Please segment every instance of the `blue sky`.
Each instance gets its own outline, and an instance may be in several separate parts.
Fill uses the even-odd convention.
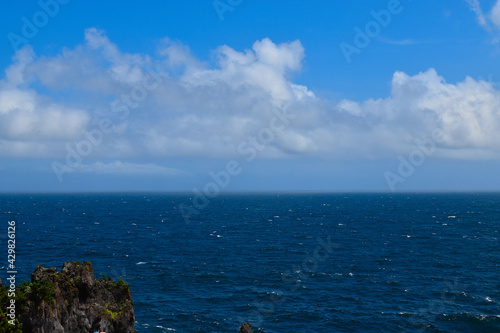
[[[44,0],[6,4],[1,14],[0,41],[0,191],[205,191],[209,196],[222,191],[252,190],[391,191],[432,190],[500,190],[500,140],[500,0],[387,1],[255,1],[241,0],[199,1],[149,1],[144,3],[115,1]]]

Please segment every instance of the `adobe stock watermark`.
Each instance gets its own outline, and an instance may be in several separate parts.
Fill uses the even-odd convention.
[[[214,0],[212,4],[221,22],[225,20],[224,15],[227,11],[231,12],[244,1],[242,0]]]
[[[372,10],[370,14],[373,19],[366,23],[363,30],[357,26],[354,29],[355,35],[352,44],[341,42],[339,46],[345,59],[349,65],[352,61],[353,54],[360,54],[362,50],[369,46],[373,38],[377,37],[381,33],[382,29],[388,26],[392,22],[393,16],[400,14],[404,10],[400,0],[389,0],[387,4],[387,9],[376,11]]]
[[[218,196],[221,190],[227,187],[230,183],[232,178],[238,176],[243,170],[242,164],[236,160],[229,160],[224,169],[217,172],[210,171],[208,175],[212,179],[204,185],[202,189],[194,188],[193,193],[192,205],[180,204],[179,209],[186,224],[190,224],[190,219],[193,215],[197,215],[210,204],[210,200]],[[270,144],[275,141],[276,137],[289,125],[290,121],[295,118],[295,115],[288,113],[287,109],[279,110],[273,109],[274,116],[270,120],[268,126],[261,129],[256,136],[249,135],[246,140],[240,143],[237,148],[237,152],[244,158],[246,162],[252,162],[258,155],[262,151]]]
[[[22,24],[21,33],[17,34],[13,32],[9,32],[7,36],[14,51],[17,52],[20,48],[26,44],[38,34],[40,30],[48,24],[51,18],[53,18],[59,13],[61,5],[67,4],[70,0],[41,0],[37,2],[41,10],[34,13],[30,19],[25,16],[21,17]]]
[[[117,129],[117,125],[112,118],[107,117],[98,119],[97,124],[94,128],[88,131],[84,130],[82,134],[84,138],[77,142],[67,143],[65,147],[66,153],[65,164],[55,161],[51,165],[54,173],[60,182],[63,182],[63,176],[74,171],[82,162],[84,158],[92,154],[95,148],[103,142],[105,135],[114,134],[118,134]],[[127,94],[123,94],[111,102],[109,107],[111,112],[117,115],[119,121],[123,123],[130,115],[130,110],[138,107],[140,102],[144,101],[150,92],[158,88],[161,84],[165,75],[160,72],[157,67],[156,71],[150,68],[140,84],[131,88]]]
[[[396,189],[396,185],[404,182],[415,173],[417,168],[424,164],[427,158],[434,154],[439,144],[444,144],[449,137],[449,133],[443,129],[435,129],[430,138],[417,139],[413,142],[418,146],[411,151],[407,157],[400,155],[398,157],[399,162],[396,173],[389,171],[384,172],[384,177],[389,188],[393,193]],[[447,124],[447,131],[454,129],[463,124],[465,120],[469,119],[472,115],[470,102],[461,101],[458,105],[458,111],[443,115],[443,122]],[[481,83],[474,91],[473,95],[476,99],[481,100],[487,85],[491,86],[495,85],[490,74],[487,82],[479,78]]]
[[[7,254],[8,252],[7,260],[8,264],[7,269],[7,273],[10,276],[7,278],[9,290],[7,295],[8,297],[7,316],[9,325],[15,326],[16,316],[16,276],[17,272],[16,261],[16,221],[8,221],[8,237]]]
[[[293,265],[290,270],[285,271],[282,275],[281,280],[285,286],[276,292],[273,292],[269,300],[258,302],[252,304],[256,309],[252,311],[248,318],[239,318],[238,321],[243,322],[247,321],[252,323],[252,325],[260,326],[264,323],[264,318],[272,315],[275,311],[276,306],[287,301],[287,296],[284,295],[285,288],[286,289],[293,292],[300,288],[312,275],[318,271],[319,265],[322,262],[326,261],[333,253],[335,248],[340,247],[340,244],[332,243],[331,237],[329,234],[325,240],[318,236],[316,240],[319,244],[312,253],[314,254],[303,259],[301,265]]]

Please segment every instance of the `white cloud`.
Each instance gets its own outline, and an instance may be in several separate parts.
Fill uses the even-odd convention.
[[[176,70],[181,69],[188,70],[199,69],[205,65],[197,59],[191,55],[189,47],[185,45],[178,41],[174,41],[166,37],[161,43],[157,53],[166,59],[162,60],[164,65],[171,70]]]
[[[79,172],[112,175],[155,175],[172,176],[181,174],[184,172],[173,168],[169,168],[150,163],[146,164],[129,163],[118,161],[108,163],[96,162],[92,164],[80,164],[74,167],[74,171]]]
[[[274,139],[258,152],[257,158],[287,158],[291,156],[316,156],[324,158],[376,158],[411,151],[416,139],[429,138],[437,129],[445,132],[447,137],[438,145],[437,156],[460,158],[499,158],[500,138],[497,130],[500,126],[500,94],[491,83],[469,78],[454,84],[448,83],[433,68],[413,76],[398,71],[393,75],[391,95],[385,98],[362,101],[343,100],[335,103],[319,99],[306,87],[293,83],[292,78],[301,68],[305,53],[300,41],[277,44],[268,39],[255,42],[250,50],[238,51],[228,46],[221,46],[213,52],[214,65],[193,56],[186,45],[166,39],[161,42],[156,55],[125,54],[99,30],[88,29],[83,44],[52,57],[36,56],[28,47],[18,52],[0,85],[0,156],[44,157],[64,160],[68,145],[77,150],[76,144],[88,139],[82,131],[100,130],[100,121],[107,120],[111,125],[112,133],[105,134],[93,148],[88,160],[142,158],[157,158],[190,156],[212,158],[247,158],[238,153],[238,148],[261,135],[272,126],[278,125],[281,129],[272,133]],[[83,161],[80,172],[114,172],[120,170],[142,170],[146,173],[170,171],[150,165],[146,167],[119,162],[104,164],[87,164]],[[271,122],[282,112],[293,114],[294,118],[285,124]],[[158,72],[151,76],[151,67]]]
[[[31,86],[35,79],[34,74],[31,69],[39,64],[31,48],[27,46],[17,52],[13,59],[14,63],[6,71],[5,79],[0,82],[0,143],[4,143],[0,148],[0,153],[12,152],[11,145],[6,144],[10,140],[24,142],[28,144],[32,141],[34,149],[22,149],[33,156],[40,153],[40,142],[47,141],[76,139],[89,123],[90,118],[87,112],[77,107],[60,103],[40,94]]]
[[[216,52],[220,68],[207,70],[187,71],[181,80],[186,85],[198,87],[223,88],[222,84],[234,90],[242,89],[252,91],[252,93],[267,94],[271,97],[270,101],[276,106],[304,95],[313,96],[305,87],[295,85],[287,79],[287,74],[298,71],[301,67],[301,62],[304,56],[304,49],[299,41],[277,45],[273,43],[269,38],[255,42],[251,50],[243,52],[238,52],[228,46],[219,47]]]
[[[500,94],[490,83],[483,81],[478,81],[468,77],[462,82],[455,84],[446,83],[443,77],[439,76],[434,68],[414,76],[410,76],[401,72],[395,72],[392,82],[392,92],[389,98],[378,100],[369,100],[362,103],[354,103],[346,100],[339,105],[345,109],[347,104],[349,110],[358,117],[361,115],[368,120],[366,125],[371,124],[374,138],[390,138],[401,143],[402,147],[414,144],[415,140],[421,138],[431,138],[434,132],[439,131],[445,134],[443,142],[436,142],[441,155],[452,156],[459,158],[477,158],[474,149],[480,150],[485,149],[491,152],[490,156],[500,157],[500,136],[496,130],[500,124]],[[462,148],[464,151],[455,151]]]
[[[0,140],[16,140],[37,142],[40,140],[65,140],[78,138],[79,134],[85,129],[89,122],[89,117],[85,111],[72,107],[46,101],[32,89],[26,89],[14,88],[12,89],[0,89]]]
[[[497,30],[500,30],[500,0],[497,1],[489,13],[485,14],[481,8],[480,0],[466,0],[469,5],[471,9],[476,15],[479,25],[489,32],[494,35],[493,43],[497,43],[500,41],[500,37]]]
[[[404,46],[419,44],[423,43],[422,41],[418,41],[413,39],[408,39],[396,40],[383,37],[377,37],[377,41],[378,40],[384,43],[393,45]]]
[[[471,9],[475,14],[479,24],[485,29],[489,31],[491,30],[491,28],[487,19],[481,8],[481,6],[479,0],[466,0],[469,5]]]
[[[31,47],[27,46],[22,49],[15,54],[13,58],[14,62],[6,71],[6,80],[1,81],[2,87],[15,87],[23,84],[28,81],[31,81],[26,77],[30,75],[26,71],[26,67],[34,61],[35,55]]]
[[[492,21],[495,25],[497,29],[500,29],[500,0],[497,0],[497,2],[493,8],[491,12],[491,19]]]

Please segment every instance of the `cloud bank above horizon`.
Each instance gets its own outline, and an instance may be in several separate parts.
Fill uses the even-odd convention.
[[[85,31],[84,42],[72,49],[65,48],[55,56],[37,55],[29,45],[17,52],[0,83],[0,156],[4,158],[45,158],[61,160],[71,151],[86,151],[88,160],[98,161],[106,159],[121,160],[134,159],[149,160],[176,157],[267,159],[307,158],[336,159],[376,159],[408,153],[424,140],[431,140],[438,132],[441,139],[436,143],[436,156],[457,159],[500,159],[500,92],[491,81],[465,77],[462,82],[449,83],[431,67],[413,76],[396,70],[390,82],[391,92],[390,96],[359,101],[344,99],[333,101],[320,98],[306,86],[294,83],[294,76],[301,73],[306,51],[299,40],[277,44],[267,38],[256,41],[249,49],[238,51],[226,45],[217,47],[206,61],[192,55],[187,45],[165,38],[158,46],[155,55],[123,53],[101,30],[90,28]],[[125,163],[115,162],[109,165],[95,164],[91,167],[79,165],[82,172],[111,172]],[[143,170],[175,175],[176,170],[156,169],[151,165]],[[497,5],[491,15],[496,25],[500,9]],[[95,144],[90,148],[77,145],[86,140]]]

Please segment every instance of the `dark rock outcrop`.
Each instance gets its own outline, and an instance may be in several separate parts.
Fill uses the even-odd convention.
[[[251,324],[247,322],[245,322],[240,328],[240,329],[239,333],[253,333],[253,330]]]
[[[45,268],[39,265],[31,276],[31,284],[21,285],[17,292],[25,297],[20,299],[16,305],[19,310],[18,317],[23,326],[22,331],[26,333],[50,332],[61,333],[88,333],[93,322],[100,318],[102,329],[109,333],[134,333],[135,318],[131,293],[129,286],[119,279],[116,283],[107,279],[99,280],[94,279],[93,268],[91,262],[65,262],[60,272],[55,268]]]

